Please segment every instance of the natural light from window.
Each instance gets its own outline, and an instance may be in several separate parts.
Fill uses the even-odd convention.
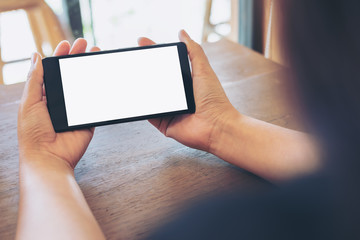
[[[195,1],[191,0],[136,0],[132,1],[124,0],[79,0],[80,4],[83,26],[84,36],[92,47],[95,39],[97,45],[103,50],[133,46],[137,46],[137,38],[141,36],[147,36],[159,43],[178,41],[177,34],[180,29],[186,29],[196,42],[201,42],[204,20],[205,6],[206,0],[199,0]],[[10,84],[25,81],[30,64],[29,60],[32,52],[36,51],[34,40],[32,34],[27,17],[26,12],[22,10],[0,13],[0,36],[1,58],[6,63],[3,68],[4,84]],[[228,21],[230,17],[230,0],[214,0],[211,21],[215,23]],[[52,0],[45,0],[57,15],[67,35],[70,36],[66,12],[63,3],[66,1]],[[218,27],[217,31],[225,36],[230,32],[230,24],[223,24]],[[209,34],[209,41],[215,41],[219,39],[219,36],[215,34]],[[93,24],[91,27],[91,15],[93,19]],[[67,39],[71,42],[75,39]]]

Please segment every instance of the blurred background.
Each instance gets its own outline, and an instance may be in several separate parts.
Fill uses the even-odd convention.
[[[90,47],[96,45],[103,50],[137,46],[137,37],[144,36],[149,37],[159,43],[178,41],[177,35],[180,29],[185,29],[195,41],[200,43],[217,41],[223,38],[240,43],[256,50],[270,58],[269,49],[272,31],[272,0],[134,0],[0,0],[0,84],[11,84],[25,81],[30,64],[30,57],[33,52],[38,51],[44,56],[50,56],[60,40],[67,39],[72,43],[76,38],[83,37],[88,41]]]

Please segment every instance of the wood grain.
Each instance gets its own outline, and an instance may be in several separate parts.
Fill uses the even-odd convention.
[[[163,136],[146,121],[135,122],[101,127],[96,129],[94,138],[83,158],[75,169],[76,178],[89,204],[108,239],[138,239],[146,237],[149,233],[184,210],[191,201],[224,191],[230,191],[233,187],[242,188],[260,188],[267,185],[262,179],[227,163],[208,153],[188,148]],[[239,45],[226,40],[215,43],[204,44],[204,48],[215,71],[218,75],[229,98],[239,111],[252,116],[284,126],[296,127],[296,122],[281,94],[286,81],[282,76],[283,68],[279,65],[267,60],[260,55]],[[0,86],[0,239],[12,239],[15,233],[18,198],[18,157],[16,127],[17,110],[24,83],[8,86]]]

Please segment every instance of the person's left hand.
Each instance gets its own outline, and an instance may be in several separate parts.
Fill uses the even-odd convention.
[[[73,169],[81,158],[88,146],[92,138],[94,132],[94,128],[60,133],[56,133],[53,128],[47,107],[45,93],[43,83],[43,68],[41,56],[36,52],[32,57],[32,64],[25,87],[21,101],[18,114],[18,136],[20,157],[20,161],[51,161],[51,159],[56,159],[63,161]],[[53,54],[56,56],[71,54],[76,54],[85,52],[87,44],[86,40],[82,39],[78,39],[71,48],[70,44],[66,41],[60,42]],[[90,51],[97,51],[100,49],[94,46]]]

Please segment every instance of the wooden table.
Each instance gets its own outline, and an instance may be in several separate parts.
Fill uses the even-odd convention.
[[[188,202],[198,197],[221,192],[235,186],[242,188],[247,187],[255,188],[266,185],[264,181],[253,175],[229,164],[208,153],[186,147],[162,135],[146,121],[140,121],[97,128],[93,139],[86,153],[75,170],[76,178],[89,204],[108,239],[138,239],[146,236],[181,211]],[[204,48],[214,69],[222,83],[227,95],[236,108],[243,113],[279,125],[296,128],[296,122],[281,94],[286,81],[282,76],[284,69],[279,65],[244,47],[226,40],[220,42],[204,44]],[[13,239],[15,233],[18,201],[18,156],[16,126],[18,106],[24,83],[0,87],[0,239]]]

